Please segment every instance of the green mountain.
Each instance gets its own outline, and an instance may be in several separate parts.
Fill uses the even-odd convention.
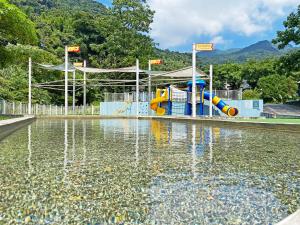
[[[199,60],[202,63],[207,64],[209,63],[220,64],[228,62],[236,62],[241,63],[246,61],[250,59],[254,59],[259,60],[272,57],[278,57],[288,52],[297,49],[292,46],[287,46],[284,50],[280,50],[270,42],[266,40],[264,40],[251,45],[241,49],[218,50],[215,50],[211,52],[202,52],[198,53]]]

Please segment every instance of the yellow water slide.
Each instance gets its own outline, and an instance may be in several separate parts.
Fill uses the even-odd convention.
[[[150,104],[150,108],[155,111],[157,115],[161,116],[164,115],[166,110],[164,108],[160,107],[159,108],[159,103],[165,102],[168,101],[169,96],[168,95],[168,89],[157,89],[156,92],[156,98],[151,101]]]

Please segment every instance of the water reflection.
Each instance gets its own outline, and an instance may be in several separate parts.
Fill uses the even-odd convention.
[[[68,149],[68,120],[65,120],[64,123],[64,153],[63,170],[64,171],[63,174],[64,174],[63,181],[65,182],[67,177],[67,173],[68,173],[67,169],[68,157],[67,159]],[[44,128],[44,120],[43,122],[43,130]]]
[[[136,167],[138,167],[139,161],[139,120],[136,120],[135,123],[136,124],[135,129],[135,135],[136,133],[135,138],[136,140],[135,151]]]
[[[210,160],[211,165],[212,164],[213,158],[213,129],[211,126],[209,129],[210,133],[209,134],[210,139],[209,142],[209,146],[210,158],[209,156]],[[218,134],[218,129],[216,133],[215,132],[216,136],[215,135],[216,139]]]
[[[197,165],[196,156],[197,158],[196,153],[196,125],[194,124],[192,124],[192,168],[194,179],[195,179],[197,175],[196,172],[196,163]]]
[[[28,127],[28,146],[27,144],[28,152],[28,175],[29,177],[32,171],[32,160],[31,162],[32,154],[32,149],[31,134],[31,130],[32,128],[30,124]]]
[[[273,224],[300,207],[299,196],[300,181],[299,154],[300,145],[297,133],[285,136],[275,131],[240,129],[228,127],[209,126],[198,124],[151,120],[103,120],[99,121],[79,120],[39,120],[32,125],[20,130],[0,143],[0,223],[7,224],[17,220],[23,223],[29,218],[33,224],[149,224],[243,224]],[[29,178],[24,181],[27,173]],[[285,154],[281,154],[284,148]]]
[[[75,154],[76,156],[75,150],[76,148],[75,145],[76,147],[75,143],[76,139],[75,141],[75,120],[72,120],[72,161],[76,160],[75,159]]]
[[[86,120],[83,120],[82,123],[83,129],[82,127],[83,133],[83,137],[82,135],[83,141],[83,161],[85,164],[86,160],[87,154],[86,144],[87,140],[86,136],[87,128]],[[93,125],[93,119],[92,121],[92,127]]]

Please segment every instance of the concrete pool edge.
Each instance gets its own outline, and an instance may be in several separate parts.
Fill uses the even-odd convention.
[[[298,225],[300,220],[300,208],[299,210],[287,217],[280,222],[275,225]]]
[[[0,121],[0,140],[1,140],[9,135],[20,128],[26,125],[31,123],[37,117],[33,116],[25,116],[21,117],[15,118],[3,120]]]

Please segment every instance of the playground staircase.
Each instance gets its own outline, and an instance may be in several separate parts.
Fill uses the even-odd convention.
[[[264,114],[269,114],[277,116],[288,117],[299,117],[300,119],[300,106],[291,104],[265,104],[264,107]]]

